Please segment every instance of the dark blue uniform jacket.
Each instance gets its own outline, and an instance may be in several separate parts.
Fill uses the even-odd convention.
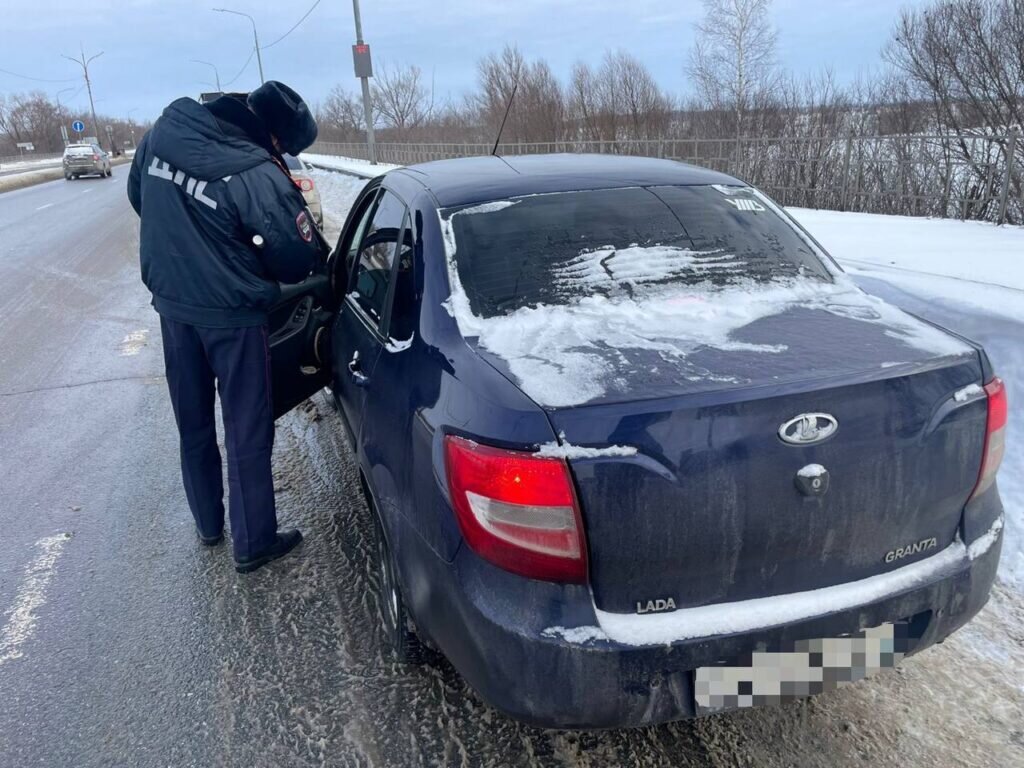
[[[267,310],[280,296],[279,282],[298,283],[309,274],[320,254],[320,243],[312,229],[301,193],[273,158],[269,135],[252,117],[241,102],[226,102],[223,96],[220,114],[234,118],[238,125],[215,116],[216,108],[184,97],[171,103],[140,143],[129,174],[128,197],[141,218],[140,251],[142,279],[153,295],[153,306],[162,316],[192,325],[227,328],[262,325],[267,319]],[[260,249],[253,244],[255,234],[265,241]]]

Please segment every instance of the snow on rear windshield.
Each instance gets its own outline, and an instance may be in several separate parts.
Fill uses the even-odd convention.
[[[615,189],[539,195],[445,211],[457,256],[458,274],[474,315],[485,318],[509,314],[526,306],[567,305],[589,296],[636,298],[677,286],[723,286],[751,280],[760,283],[800,276],[816,277],[828,283],[832,279],[812,246],[750,189],[735,187],[689,186]]]
[[[443,303],[464,336],[495,357],[527,395],[546,407],[572,406],[599,398],[635,398],[641,389],[652,397],[696,386],[738,386],[766,373],[753,355],[778,357],[772,376],[805,377],[815,362],[807,359],[810,327],[783,318],[793,311],[817,313],[875,324],[874,340],[861,349],[867,365],[873,365],[876,346],[888,336],[914,349],[940,355],[970,354],[973,350],[954,338],[863,292],[821,256],[809,238],[788,223],[773,203],[750,189],[735,187],[657,187],[536,195],[440,211],[451,294]],[[763,328],[763,320],[779,318],[774,328]],[[791,339],[803,349],[788,350]],[[824,327],[837,327],[819,316]]]

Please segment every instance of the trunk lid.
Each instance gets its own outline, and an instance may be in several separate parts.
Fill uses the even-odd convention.
[[[635,448],[637,455],[570,458],[586,528],[593,593],[598,607],[610,612],[636,612],[673,603],[678,608],[804,591],[865,578],[935,554],[953,540],[967,499],[977,478],[984,443],[986,408],[984,397],[954,395],[983,376],[977,351],[952,338],[944,355],[915,346],[888,327],[820,311],[796,310],[756,322],[741,334],[750,341],[771,338],[786,345],[786,354],[703,349],[690,358],[716,374],[716,380],[676,380],[673,395],[648,399],[603,398],[575,408],[545,408],[555,430],[568,445],[595,447],[614,445]],[[778,436],[782,424],[806,412],[834,416],[839,428],[832,436],[814,445],[789,445]],[[800,469],[821,465],[829,474],[829,488],[821,495],[806,495],[798,489]],[[640,395],[667,390],[669,380],[656,374],[628,378]]]

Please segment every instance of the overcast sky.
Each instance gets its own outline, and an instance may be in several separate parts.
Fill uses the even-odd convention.
[[[0,68],[36,78],[68,82],[36,82],[0,72],[0,94],[39,88],[52,95],[69,87],[60,97],[80,109],[88,109],[79,67],[60,55],[77,55],[81,42],[87,55],[104,52],[90,67],[97,112],[124,115],[131,109],[136,120],[154,118],[171,99],[212,89],[213,70],[189,59],[204,59],[217,65],[223,85],[236,76],[253,47],[249,20],[209,10],[219,3],[254,16],[259,32],[266,78],[286,81],[312,103],[320,100],[336,82],[355,89],[350,48],[355,36],[350,0],[322,0],[305,22],[283,40],[273,45],[309,8],[314,0],[84,0],[6,0],[0,19]],[[545,57],[564,80],[575,60],[598,62],[605,48],[624,48],[643,60],[666,90],[681,96],[690,92],[682,69],[694,39],[693,25],[703,11],[697,0],[362,0],[364,35],[371,45],[375,62],[416,63],[435,84],[437,95],[457,97],[474,86],[476,60],[512,41],[529,57]],[[923,0],[775,0],[772,15],[780,34],[780,63],[797,74],[831,67],[843,82],[876,68],[900,5],[922,4]],[[255,57],[230,88],[248,91],[259,84]]]

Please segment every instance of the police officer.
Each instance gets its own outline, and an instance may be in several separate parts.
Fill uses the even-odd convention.
[[[236,571],[249,572],[292,551],[303,539],[299,530],[278,531],[271,467],[274,432],[266,313],[280,296],[280,283],[302,282],[322,255],[301,195],[288,173],[281,153],[298,154],[315,141],[318,126],[298,93],[281,83],[272,80],[249,94],[226,94],[205,105],[184,97],[171,103],[138,145],[129,176],[127,196],[141,219],[140,248],[142,278],[160,315],[167,379],[180,437],[181,465],[185,491],[201,543],[213,547],[223,540],[224,509],[221,458],[217,444],[214,409],[215,384],[221,400],[227,450],[230,520]]]

